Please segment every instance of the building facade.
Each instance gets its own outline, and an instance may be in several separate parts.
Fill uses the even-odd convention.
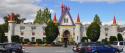
[[[57,41],[62,41],[60,42],[64,41],[64,38],[68,38],[69,42],[73,42],[78,43],[80,42],[82,37],[87,37],[86,33],[87,31],[87,27],[88,29],[89,24],[85,24],[83,25],[80,21],[79,13],[78,16],[77,16],[75,21],[74,22],[70,13],[70,8],[66,6],[63,4],[61,6],[61,15],[59,21],[57,21],[56,16],[55,14],[53,21],[55,23],[59,23],[59,28],[58,26],[60,34],[58,36],[56,40]],[[25,24],[23,23],[19,24],[15,24],[14,22],[9,22],[9,26],[10,28],[8,34],[8,36],[13,35],[18,35],[24,39],[29,39],[31,41],[35,41],[37,39],[42,39],[42,40],[46,37],[45,32],[45,30],[46,24]],[[97,41],[101,41],[102,39],[109,38],[111,36],[117,36],[118,33],[121,33],[124,39],[125,37],[125,25],[117,25],[116,20],[116,19],[114,16],[113,23],[110,25],[101,25],[101,29],[99,30],[101,30],[99,40]],[[13,21],[12,19],[11,21]]]

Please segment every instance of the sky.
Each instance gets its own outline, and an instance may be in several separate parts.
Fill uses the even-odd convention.
[[[21,15],[21,18],[26,18],[26,21],[24,22],[31,22],[35,19],[36,13],[39,9],[43,9],[42,10],[46,8],[50,8],[49,9],[52,15],[52,19],[55,13],[57,15],[57,19],[59,19],[61,15],[61,5],[63,2],[66,6],[70,7],[70,13],[72,17],[74,20],[75,22],[78,14],[80,15],[81,23],[86,24],[88,24],[92,22],[95,15],[98,14],[103,25],[104,24],[112,24],[112,21],[115,15],[118,24],[122,25],[125,24],[125,0],[0,0],[1,1],[0,4],[1,4],[0,7],[0,23],[3,23],[4,22],[2,18],[7,15],[11,13],[12,12],[17,13]]]

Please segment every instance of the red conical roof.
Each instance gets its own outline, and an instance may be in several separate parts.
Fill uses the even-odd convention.
[[[77,20],[78,25],[80,22],[80,18],[78,13]]]
[[[57,23],[56,14],[54,16],[53,22],[56,23]]]
[[[62,1],[61,8],[64,8],[64,3]]]
[[[114,25],[116,25],[116,17],[114,15],[113,24]]]

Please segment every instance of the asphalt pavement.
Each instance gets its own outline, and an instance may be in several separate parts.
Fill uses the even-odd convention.
[[[25,53],[73,53],[72,48],[72,46],[70,46],[66,48],[62,47],[25,47]]]

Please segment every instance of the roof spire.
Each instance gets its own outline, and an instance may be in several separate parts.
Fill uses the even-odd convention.
[[[77,21],[77,22],[75,23],[80,24],[80,19],[79,14],[78,12]]]
[[[116,25],[116,17],[114,15],[113,24],[114,25]]]
[[[53,19],[54,24],[55,23],[57,23],[56,14],[56,12]]]

